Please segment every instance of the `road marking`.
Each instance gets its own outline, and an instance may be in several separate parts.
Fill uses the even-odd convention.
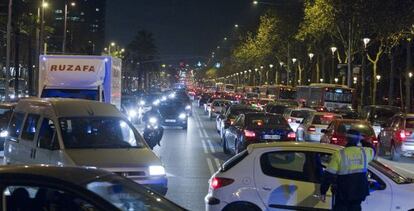
[[[201,130],[198,130],[199,134],[201,138],[204,138],[204,136]]]
[[[204,140],[200,141],[202,142],[202,146],[203,146],[204,153],[208,154],[208,152],[206,144]]]
[[[210,139],[208,139],[207,142],[212,153],[215,153],[216,152],[214,147]]]
[[[205,136],[206,137],[208,138],[209,137],[204,127],[203,129],[202,129]]]
[[[221,165],[221,164],[218,158],[214,158],[215,164],[216,162],[217,169],[220,169]]]
[[[211,175],[214,174],[214,170],[212,162],[210,158],[206,158],[207,160],[208,167]]]

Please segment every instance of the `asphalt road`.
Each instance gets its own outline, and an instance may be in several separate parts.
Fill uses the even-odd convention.
[[[189,118],[188,129],[183,131],[181,128],[165,128],[164,135],[160,145],[154,148],[155,153],[159,156],[165,165],[169,181],[169,188],[166,197],[187,209],[192,210],[204,210],[204,198],[208,189],[208,180],[213,173],[219,169],[219,165],[231,157],[224,154],[220,145],[220,140],[215,128],[215,120],[210,120],[204,114],[202,109],[197,108],[194,103],[193,112],[193,116]],[[414,158],[402,158],[397,162],[391,161],[386,157],[378,159],[402,174],[414,178]]]
[[[218,170],[221,164],[230,157],[222,152],[219,136],[215,128],[215,120],[209,120],[200,108],[194,107],[193,112],[193,116],[189,118],[188,126],[187,130],[172,127],[165,128],[163,138],[161,142],[161,146],[155,146],[154,151],[161,159],[165,166],[168,178],[168,191],[166,197],[180,205],[190,210],[204,210],[204,198],[207,193],[208,187],[208,181],[213,173]]]

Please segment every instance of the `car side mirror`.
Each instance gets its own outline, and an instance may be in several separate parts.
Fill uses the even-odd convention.
[[[328,130],[326,129],[322,129],[321,132],[322,133],[326,134],[327,132],[328,134]]]

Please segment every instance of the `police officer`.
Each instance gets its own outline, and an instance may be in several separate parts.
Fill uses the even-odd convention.
[[[367,175],[367,169],[368,163],[374,158],[374,150],[370,147],[360,147],[362,138],[362,135],[357,130],[350,129],[346,134],[347,143],[346,147],[333,154],[331,160],[328,165],[323,176],[320,190],[321,196],[321,200],[325,201],[325,195],[331,185],[334,196],[334,201],[333,210],[356,211],[361,210],[361,204],[369,194],[369,185]]]

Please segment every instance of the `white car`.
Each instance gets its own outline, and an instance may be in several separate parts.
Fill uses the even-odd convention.
[[[228,161],[211,177],[209,189],[205,201],[206,211],[225,210],[307,210],[330,210],[332,206],[332,192],[328,191],[325,202],[321,202],[319,191],[322,173],[332,154],[342,148],[341,146],[328,144],[297,142],[271,142],[273,143],[252,144],[244,151],[235,156]],[[362,204],[362,210],[409,210],[414,208],[412,197],[414,193],[414,185],[411,179],[404,177],[375,159],[369,165],[370,194]]]
[[[231,104],[231,101],[228,100],[218,99],[212,102],[210,107],[208,107],[208,117],[211,119],[217,115],[223,112],[226,107]]]
[[[327,129],[330,123],[335,119],[342,119],[342,116],[338,114],[325,112],[313,112],[315,113],[311,113],[308,117],[303,120],[301,124],[297,127],[296,133],[297,141],[317,142],[319,143],[323,134],[321,130]]]
[[[296,132],[297,129],[304,119],[314,112],[316,112],[315,110],[307,108],[290,108],[286,109],[283,115],[288,122],[293,131]]]

